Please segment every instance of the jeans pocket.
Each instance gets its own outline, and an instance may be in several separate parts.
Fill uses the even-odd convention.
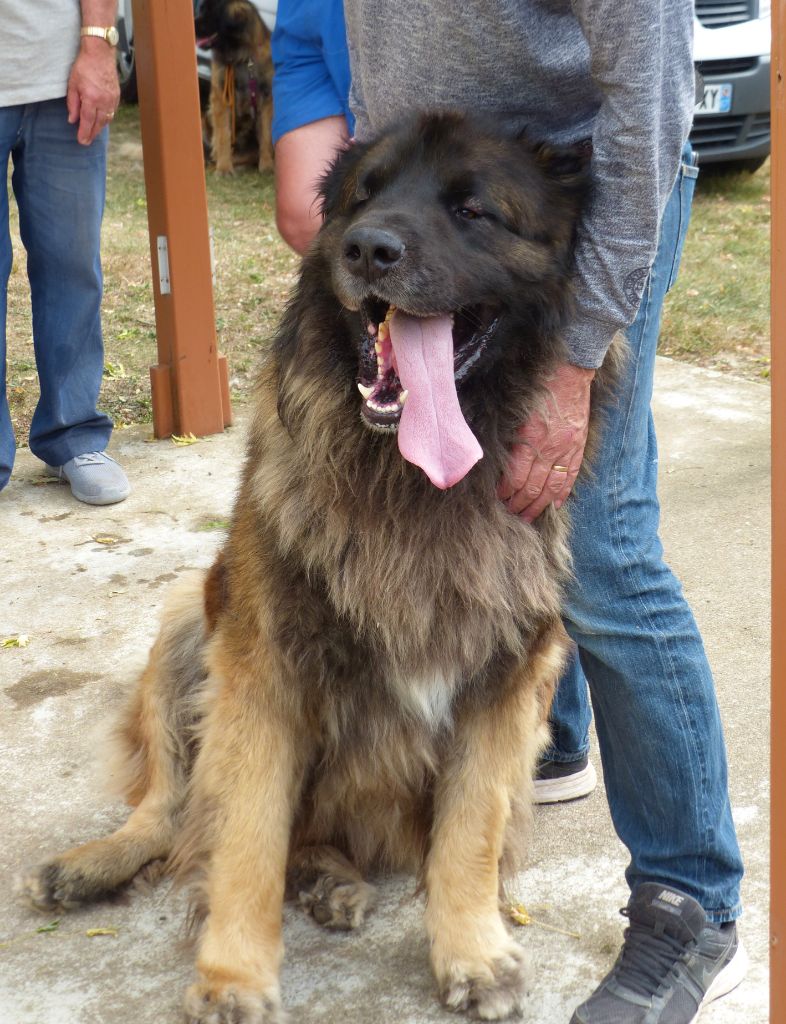
[[[679,222],[676,234],[676,243],[673,255],[666,291],[670,290],[676,281],[680,265],[683,248],[690,219],[691,207],[697,179],[700,169],[691,162],[684,162],[681,166],[677,182],[679,198]]]

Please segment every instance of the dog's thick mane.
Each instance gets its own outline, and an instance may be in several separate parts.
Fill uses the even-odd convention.
[[[419,469],[402,459],[393,436],[369,432],[360,419],[356,387],[357,359],[352,333],[359,326],[334,296],[326,248],[317,244],[303,262],[299,282],[276,337],[271,358],[263,369],[245,473],[246,513],[256,516],[255,530],[271,556],[293,574],[300,574],[325,598],[338,620],[367,642],[392,670],[404,673],[428,660],[443,671],[471,673],[498,657],[521,657],[542,623],[559,615],[560,587],[570,573],[566,514],[548,508],[533,527],[508,513],[495,494],[517,427],[542,402],[543,382],[564,353],[560,331],[572,308],[567,266],[542,300],[507,313],[506,336],[527,339],[527,344],[499,344],[484,368],[462,387],[462,406],[485,455],[463,481],[446,491],[437,490]],[[352,162],[362,158],[363,148],[339,158],[334,175],[351,175]]]
[[[515,384],[516,365],[498,365],[493,378],[476,381],[472,425],[484,449],[484,458],[467,478],[448,491],[437,491],[420,470],[402,459],[394,437],[371,433],[360,420],[348,324],[334,298],[320,283],[323,279],[317,257],[304,268],[300,286],[278,336],[277,351],[262,373],[260,405],[253,426],[246,473],[261,532],[282,558],[299,562],[298,568],[323,588],[337,615],[361,635],[377,637],[400,672],[431,659],[451,670],[477,670],[481,650],[489,661],[501,653],[521,657],[540,621],[559,615],[558,583],[568,572],[565,519],[549,510],[533,528],[507,512],[495,494],[515,425],[539,399],[536,385]]]

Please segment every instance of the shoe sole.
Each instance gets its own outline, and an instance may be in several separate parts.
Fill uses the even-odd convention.
[[[739,942],[736,952],[725,968],[719,972],[707,991],[694,1018],[694,1022],[699,1020],[705,1008],[710,1004],[735,989],[743,980],[748,970],[749,960],[747,953],[743,945]]]
[[[597,773],[592,763],[588,762],[587,766],[582,771],[556,779],[548,779],[534,780],[534,803],[539,804],[548,804],[573,800],[588,796],[597,786]]]

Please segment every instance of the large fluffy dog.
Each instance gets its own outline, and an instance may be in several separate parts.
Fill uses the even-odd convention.
[[[425,115],[369,144],[355,145],[342,155],[324,183],[325,224],[303,265],[300,281],[261,376],[243,480],[226,546],[206,578],[172,596],[148,665],[120,731],[128,770],[126,796],[135,809],[118,833],[60,855],[31,874],[26,887],[36,906],[66,907],[110,893],[155,858],[200,879],[199,979],[185,997],[188,1019],[199,1024],[280,1022],[278,979],[285,879],[318,923],[342,929],[360,925],[374,893],[361,874],[371,868],[411,868],[422,876],[433,967],[444,1004],[496,1020],[520,1011],[527,983],[523,950],[510,936],[499,912],[500,865],[520,853],[533,765],[546,737],[546,715],[567,644],[560,618],[560,584],[568,571],[564,518],[550,509],[532,526],[509,514],[494,494],[518,425],[539,402],[544,378],[562,354],[560,330],[568,311],[572,239],[587,185],[580,160],[451,114]]]
[[[272,84],[273,70],[270,46],[270,33],[253,3],[248,0],[201,0],[195,19],[196,36],[200,44],[211,49],[211,83],[207,114],[212,159],[219,174],[232,173],[235,163],[255,161],[260,171],[272,170],[273,164],[273,150],[271,138],[272,114]]]

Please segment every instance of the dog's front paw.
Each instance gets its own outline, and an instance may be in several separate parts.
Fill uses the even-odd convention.
[[[299,892],[299,902],[314,919],[318,923],[329,928],[344,930],[356,929],[362,924],[368,911],[374,906],[376,892],[374,887],[362,881],[346,881],[337,879],[330,875],[322,875],[310,890]]]
[[[512,941],[502,950],[497,952],[484,962],[474,964],[455,962],[439,971],[437,978],[442,1002],[449,1010],[466,1012],[472,1017],[483,1020],[501,1020],[522,1014],[530,985],[530,972],[528,958],[523,949]]]
[[[184,1024],[285,1024],[287,1018],[282,1008],[278,991],[256,992],[237,984],[218,985],[199,981],[187,990],[184,1002]]]

